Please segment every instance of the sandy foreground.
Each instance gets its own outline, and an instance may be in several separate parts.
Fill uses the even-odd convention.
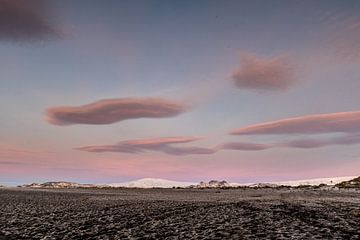
[[[4,188],[0,190],[0,239],[185,239],[360,239],[360,191],[290,190],[262,189],[111,189],[35,189]]]

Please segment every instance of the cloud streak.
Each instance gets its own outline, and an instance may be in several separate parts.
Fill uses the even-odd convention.
[[[252,125],[244,127],[239,129],[234,130],[229,134],[236,135],[246,135],[269,134],[309,134],[332,133],[345,133],[360,132],[360,111],[354,111],[352,112],[341,112],[326,114],[311,115],[285,119],[257,124]]]
[[[162,118],[173,117],[185,112],[189,109],[183,104],[165,99],[157,98],[123,98],[121,99],[112,99],[102,100],[85,105],[73,107],[58,107],[50,108],[46,110],[47,121],[51,124],[56,125],[87,124],[99,125],[100,124],[110,124],[128,119],[149,118]]]
[[[0,165],[24,165],[24,163],[23,162],[13,161],[0,161]]]
[[[181,144],[191,143],[202,139],[198,137],[168,137],[149,139],[144,139],[123,141],[113,145],[102,145],[88,146],[76,148],[78,150],[95,153],[112,152],[116,152],[134,154],[138,154],[148,152],[161,152],[166,154],[178,156],[189,155],[205,155],[214,154],[220,151],[226,150],[247,151],[261,151],[273,148],[279,148],[283,147],[290,148],[296,148],[307,149],[324,147],[334,145],[354,145],[360,143],[360,134],[349,134],[344,136],[336,137],[329,139],[318,139],[306,138],[270,144],[266,144],[243,142],[229,142],[212,147],[181,146]]]
[[[130,153],[134,154],[141,153],[149,151],[153,151],[165,153],[165,154],[181,156],[182,155],[202,155],[213,154],[221,150],[234,150],[251,151],[255,151],[264,150],[270,147],[266,145],[262,144],[234,142],[232,143],[227,143],[210,148],[190,146],[183,146],[179,147],[174,145],[190,143],[198,140],[202,138],[194,137],[164,137],[166,138],[145,139],[125,141],[120,142],[114,145],[108,145],[88,146],[76,148],[78,150],[90,152],[115,152]]]
[[[252,151],[258,151],[267,149],[271,147],[270,145],[253,143],[235,142],[230,142],[219,146],[219,149],[224,150],[233,150]]]
[[[43,1],[35,1],[11,0],[0,0],[0,40],[10,41],[29,42],[39,40],[43,40],[53,38],[57,38],[61,35],[59,31],[52,26],[48,21],[44,13],[46,11],[46,7]]]
[[[77,148],[79,150],[91,152],[112,152],[135,153],[141,153],[149,151],[153,151],[162,152],[171,155],[178,155],[201,154],[212,154],[216,152],[215,149],[196,147],[175,147],[171,145],[176,144],[180,144],[193,142],[201,139],[197,137],[168,137],[166,138],[144,139],[136,140],[124,141],[117,143],[119,144],[111,145],[90,146]]]
[[[329,146],[334,145],[352,145],[359,144],[360,142],[360,134],[350,134],[352,135],[348,135],[334,138],[330,139],[302,139],[286,142],[281,143],[280,146],[282,146],[292,148],[306,148],[304,149],[313,148],[317,148]]]
[[[288,89],[294,82],[295,78],[294,71],[290,65],[288,60],[285,56],[281,56],[272,58],[262,58],[252,54],[247,54],[241,57],[241,66],[232,73],[232,78],[236,86],[241,89],[265,90],[274,91],[280,91]]]

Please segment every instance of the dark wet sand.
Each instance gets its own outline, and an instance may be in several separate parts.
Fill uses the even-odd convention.
[[[360,239],[360,192],[311,190],[233,189],[224,190],[214,189],[117,189],[113,190],[97,189],[40,190],[28,189],[0,189],[0,239]]]

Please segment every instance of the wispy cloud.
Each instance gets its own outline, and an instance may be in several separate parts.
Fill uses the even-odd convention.
[[[91,152],[112,152],[135,153],[139,153],[149,151],[156,151],[161,152],[172,155],[178,155],[201,154],[211,154],[216,152],[215,149],[196,147],[175,147],[171,145],[176,144],[180,144],[192,142],[199,140],[201,138],[195,137],[167,137],[165,138],[145,139],[125,141],[120,142],[114,145],[109,145],[91,146],[76,148],[80,150]]]
[[[351,135],[339,136],[341,137],[336,137],[329,139],[302,139],[291,141],[281,143],[280,146],[288,147],[293,148],[317,148],[329,146],[334,145],[352,145],[359,144],[360,142],[360,134],[349,134]]]
[[[269,90],[285,90],[289,88],[294,82],[295,78],[294,69],[290,66],[289,61],[285,56],[281,56],[270,58],[265,58],[257,56],[253,54],[246,54],[241,57],[241,66],[233,72],[232,77],[236,86],[242,89]]]
[[[177,147],[167,146],[163,146],[160,150],[165,153],[172,155],[202,155],[213,154],[217,152],[217,150],[212,148],[196,147]]]
[[[327,23],[329,34],[326,35],[326,40],[322,44],[329,53],[333,53],[333,57],[338,61],[345,60],[350,61],[359,60],[360,54],[360,20],[359,15],[346,14],[333,13],[331,18],[327,19]]]
[[[114,99],[102,100],[85,105],[74,107],[57,107],[51,108],[46,110],[47,121],[52,124],[57,125],[84,124],[110,124],[128,119],[149,118],[164,118],[176,116],[188,110],[188,108],[183,104],[166,99],[156,98],[124,98],[120,99]]]
[[[341,31],[338,35],[334,37],[333,42],[333,43],[335,47],[335,52],[338,57],[341,57],[347,60],[352,61],[356,59],[359,59],[360,55],[360,19],[357,19],[357,21],[352,21],[347,23],[347,24]]]
[[[0,40],[26,42],[60,37],[61,34],[60,31],[50,24],[45,14],[46,10],[45,2],[41,1],[10,0],[0,0]]]
[[[298,148],[307,149],[325,147],[329,146],[338,145],[348,146],[358,144],[360,143],[360,133],[354,134],[347,134],[347,135],[328,138],[303,138],[294,140],[284,141],[279,143],[265,144],[256,143],[252,143],[232,142],[224,144],[219,147],[219,150],[232,150],[253,151],[258,151],[265,150],[271,148],[277,148],[281,147],[292,148]]]
[[[234,150],[251,151],[258,151],[267,149],[271,147],[270,145],[254,143],[236,142],[230,142],[219,146],[218,148],[222,150],[226,149],[229,150]]]
[[[24,165],[25,163],[17,161],[0,161],[0,165]]]
[[[271,147],[263,144],[249,143],[239,142],[227,143],[213,147],[205,148],[207,147],[185,146],[178,146],[178,144],[190,143],[202,139],[197,137],[165,137],[163,138],[145,139],[125,141],[120,142],[114,145],[108,145],[88,146],[76,148],[76,149],[84,151],[93,152],[114,152],[133,153],[133,154],[146,152],[149,151],[153,151],[162,152],[171,155],[190,155],[194,154],[199,155],[213,154],[221,150],[228,150],[257,151],[266,149]],[[177,145],[176,147],[173,145]]]
[[[248,126],[238,129],[232,131],[231,134],[236,135],[244,135],[267,134],[316,134],[320,133],[355,132],[360,132],[360,111],[354,111],[352,112],[341,112],[326,114],[310,115],[292,118],[290,118],[274,121],[256,124]]]

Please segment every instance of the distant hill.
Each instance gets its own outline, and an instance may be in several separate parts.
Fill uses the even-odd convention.
[[[354,176],[347,176],[345,177],[337,177],[321,178],[307,179],[295,180],[285,181],[271,182],[249,183],[243,184],[233,183],[229,184],[234,187],[239,187],[244,186],[248,187],[261,188],[267,187],[265,188],[273,187],[273,188],[281,186],[297,187],[300,186],[317,186],[321,185],[334,186],[334,185],[344,181],[347,181],[354,178]]]
[[[100,187],[100,185],[88,184],[83,184],[72,182],[61,181],[57,182],[52,182],[38,183],[34,183],[26,185],[22,185],[21,187],[35,188],[85,188]]]
[[[272,183],[277,185],[294,186],[306,185],[315,186],[322,184],[331,185],[335,185],[344,181],[347,181],[352,179],[356,177],[357,176],[346,176],[344,177],[335,177],[323,178],[319,178],[300,180],[285,181],[277,182],[272,182]]]
[[[284,181],[279,182],[257,183],[240,184],[238,183],[229,183],[225,181],[212,180],[208,182],[200,182],[199,184],[191,182],[182,182],[156,178],[145,178],[133,181],[121,183],[103,184],[104,185],[92,184],[83,184],[72,182],[60,181],[56,182],[34,183],[20,186],[22,187],[31,188],[102,188],[106,187],[117,188],[179,188],[177,187],[186,188],[226,188],[235,187],[272,188],[283,186],[295,187],[300,186],[313,186],[326,185],[330,187],[336,186],[342,188],[360,188],[360,177],[351,176],[349,177],[343,177],[321,178],[300,180]]]
[[[348,181],[344,181],[340,183],[336,184],[336,187],[343,188],[355,188],[360,189],[360,176],[358,177],[357,177]]]
[[[183,187],[187,187],[191,185],[194,185],[194,183],[188,182],[180,182],[163,179],[153,178],[144,178],[134,181],[132,181],[123,183],[119,183],[107,184],[107,186],[111,187],[115,187],[136,188],[164,188]]]

